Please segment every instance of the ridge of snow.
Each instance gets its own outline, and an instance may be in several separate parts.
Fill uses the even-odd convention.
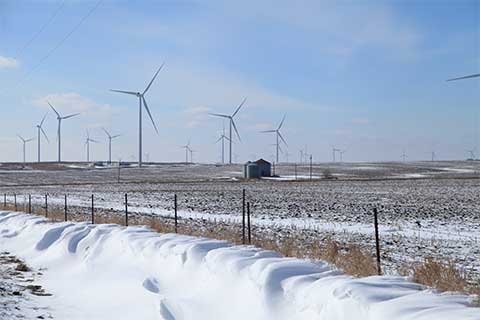
[[[159,234],[145,227],[124,227],[112,224],[98,225],[68,222],[52,223],[41,217],[13,212],[0,212],[0,250],[11,250],[34,267],[43,269],[42,284],[53,296],[44,298],[55,308],[53,313],[57,319],[242,319],[326,319],[330,320],[353,319],[361,320],[446,319],[480,320],[480,309],[469,307],[471,297],[446,293],[440,294],[409,281],[403,277],[375,276],[357,279],[345,275],[327,263],[281,257],[277,253],[249,246],[236,246],[224,241],[173,234]]]

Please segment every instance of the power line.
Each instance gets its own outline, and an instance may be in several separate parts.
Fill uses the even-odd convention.
[[[82,19],[71,29],[69,33],[57,43],[57,45],[52,48],[47,54],[40,59],[38,63],[25,74],[24,80],[28,79],[28,77],[46,61],[54,52],[62,46],[65,42],[83,23],[88,17],[92,15],[94,11],[98,8],[103,1],[104,0],[99,0],[94,7],[92,7],[86,15],[82,17]]]
[[[21,56],[26,49],[31,45],[46,28],[47,26],[51,24],[51,23],[61,11],[65,5],[66,1],[67,0],[63,0],[59,7],[57,9],[50,17],[41,27],[24,45],[23,47],[18,50],[14,56],[16,59]]]

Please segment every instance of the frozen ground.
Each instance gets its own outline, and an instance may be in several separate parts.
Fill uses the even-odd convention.
[[[43,274],[38,282],[53,296],[47,296],[43,302],[52,306],[51,315],[54,319],[146,319],[174,320],[179,319],[279,319],[319,319],[340,320],[344,319],[371,320],[397,319],[480,320],[480,310],[470,306],[470,299],[464,296],[436,293],[399,277],[384,276],[353,279],[325,263],[279,257],[276,253],[247,246],[235,246],[223,241],[168,234],[159,234],[142,227],[125,228],[115,225],[93,225],[67,222],[51,223],[40,217],[18,213],[0,212],[0,250],[12,252],[24,259],[33,267],[42,270]]]
[[[25,195],[33,194],[34,210],[41,211],[44,194],[48,193],[50,205],[57,204],[57,210],[63,210],[63,195],[67,192],[72,212],[89,213],[90,195],[95,193],[95,206],[105,212],[122,214],[124,193],[129,193],[129,210],[133,213],[171,217],[173,213],[173,194],[178,194],[181,223],[189,223],[201,228],[209,225],[209,221],[222,221],[227,224],[239,224],[241,217],[241,191],[245,188],[252,207],[254,231],[276,238],[287,237],[294,233],[303,237],[306,246],[316,240],[329,236],[341,241],[351,241],[373,247],[372,208],[377,207],[380,213],[382,256],[387,272],[394,273],[399,266],[431,256],[453,259],[474,275],[480,275],[480,207],[479,203],[480,181],[477,174],[480,165],[474,161],[454,162],[331,164],[314,165],[312,175],[320,177],[327,176],[335,178],[310,181],[290,181],[295,177],[295,167],[291,165],[277,166],[276,172],[281,178],[249,182],[241,181],[241,166],[190,165],[174,164],[152,165],[142,169],[135,168],[121,169],[119,184],[117,168],[87,169],[81,164],[68,164],[67,169],[53,164],[34,166],[29,170],[22,170],[14,164],[5,164],[0,167],[0,192],[8,193],[8,201],[13,201],[12,193],[18,193],[18,203],[25,203]],[[309,180],[309,168],[306,166],[297,166],[297,178]]]

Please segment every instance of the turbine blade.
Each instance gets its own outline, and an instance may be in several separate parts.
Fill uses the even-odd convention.
[[[286,116],[287,115],[284,115],[282,120],[277,130],[280,130],[285,120]]]
[[[446,80],[447,81],[452,81],[464,79],[478,77],[480,77],[480,74],[474,74],[470,75],[454,78]]]
[[[112,138],[108,131],[104,128],[102,128],[103,130],[109,138]]]
[[[114,92],[127,94],[134,95],[136,96],[137,94],[137,92],[127,91],[119,90],[115,90],[111,89],[110,91]]]
[[[157,127],[153,118],[146,102],[145,98],[142,95],[142,99],[146,110],[153,125],[155,130],[157,133],[158,135],[159,133]]]
[[[110,138],[113,139],[117,138],[121,136],[121,134],[117,134],[119,135],[115,135]]]
[[[231,117],[233,118],[239,111],[242,106],[243,106],[247,99],[248,98],[244,98],[243,100],[236,110]]]
[[[288,145],[283,137],[279,131],[278,130],[278,134],[280,138],[287,147]]]
[[[234,132],[235,130],[237,136],[239,140],[240,142],[241,140],[241,138],[238,131],[235,123],[232,117],[231,119],[232,125],[234,129]]]
[[[51,103],[47,101],[47,102],[52,109],[57,115],[59,117],[61,117],[59,113],[57,111],[52,105],[53,104],[49,104]]]
[[[45,132],[41,126],[40,129],[48,143],[49,143],[49,140]]]
[[[73,114],[63,117],[61,118],[63,119],[68,119],[79,115],[81,113],[75,113],[77,114]]]
[[[223,136],[222,136],[214,143],[216,143],[220,142],[223,138]]]
[[[260,133],[272,133],[278,131],[276,130],[267,130],[263,131],[260,131]]]
[[[42,127],[43,124],[48,114],[48,110],[47,112],[44,116],[39,126]]]
[[[221,114],[212,113],[208,113],[209,115],[219,117],[226,118],[230,119],[230,116]]]
[[[25,142],[25,139],[21,136],[17,134],[18,137],[24,142]]]
[[[154,76],[146,88],[143,93],[144,94],[148,91],[158,74],[161,70],[163,67],[165,63],[162,63],[162,64],[155,74]]]

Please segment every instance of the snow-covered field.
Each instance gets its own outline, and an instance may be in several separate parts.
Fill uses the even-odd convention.
[[[42,270],[42,276],[35,280],[53,296],[44,296],[40,302],[51,307],[49,311],[53,319],[196,319],[327,319],[331,320],[350,319],[439,319],[480,319],[480,309],[470,307],[468,297],[449,294],[438,294],[400,277],[385,276],[355,279],[343,274],[328,264],[290,258],[281,258],[276,253],[247,246],[234,246],[226,242],[171,234],[159,234],[142,227],[122,227],[115,225],[91,225],[84,223],[51,223],[40,217],[20,213],[0,212],[0,250],[11,252],[22,258],[33,268]]]

